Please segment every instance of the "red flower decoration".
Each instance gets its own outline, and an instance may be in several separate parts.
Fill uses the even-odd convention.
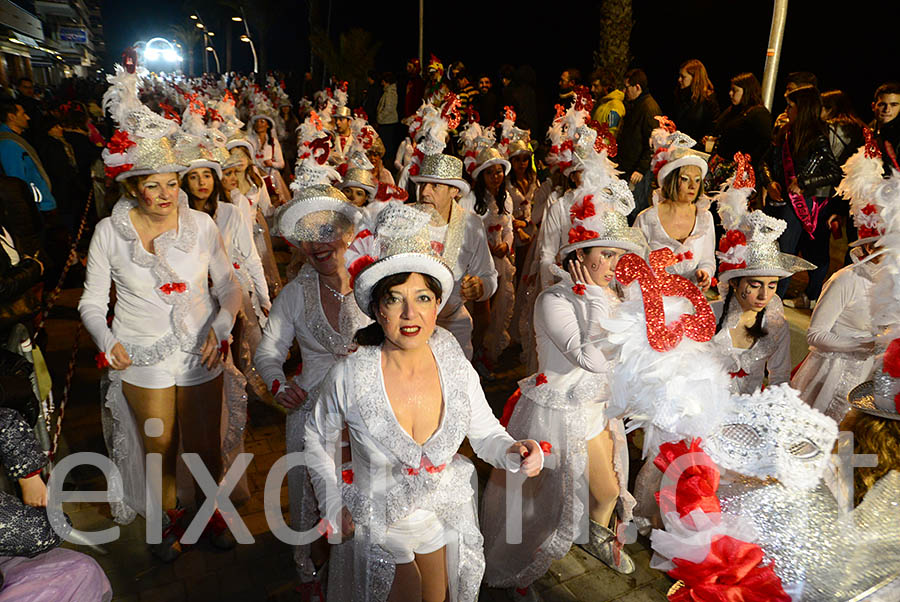
[[[114,180],[118,175],[124,172],[128,171],[133,168],[133,164],[128,163],[112,167],[105,165],[105,173],[106,177]]]
[[[785,593],[780,578],[775,574],[772,564],[762,565],[764,554],[758,545],[737,540],[729,536],[722,536],[712,542],[708,556],[700,563],[694,563],[678,558],[672,559],[677,567],[668,573],[672,578],[682,580],[686,585],[668,597],[671,602],[711,602],[730,601],[753,602],[790,602],[791,598]]]
[[[718,282],[717,278],[713,277],[714,278],[711,278],[710,286],[715,289],[716,288],[718,287],[719,280]]]
[[[236,270],[240,269],[240,265],[237,263],[233,263],[233,268]]]
[[[596,213],[595,207],[592,201],[593,195],[590,194],[583,197],[580,202],[573,205],[570,210],[570,214],[572,221],[576,220],[584,220],[597,214]]]
[[[550,455],[552,452],[552,446],[549,442],[541,440],[539,444],[544,455]]]
[[[351,279],[350,285],[353,286],[353,285],[357,276],[363,269],[376,262],[375,258],[369,255],[365,255],[358,258],[352,262],[348,269]]]
[[[430,244],[435,253],[442,255],[445,248],[443,243],[439,241],[432,240]]]
[[[538,373],[535,379],[535,386],[539,386],[547,383],[549,381],[548,380],[544,373]]]
[[[352,469],[346,469],[342,471],[342,479],[344,483],[348,484],[352,484],[354,480],[354,473]]]
[[[118,154],[126,152],[129,147],[136,146],[136,142],[132,141],[126,131],[116,130],[110,139],[107,145],[108,150],[113,154]]]
[[[578,295],[584,295],[586,290],[586,285],[585,285],[581,283],[576,283],[572,288],[573,292]]]
[[[653,463],[663,473],[682,456],[691,456],[679,462],[676,467],[680,472],[674,491],[670,488],[665,488],[655,494],[657,501],[660,505],[662,512],[669,512],[673,506],[678,512],[680,517],[685,517],[695,509],[699,509],[706,513],[721,511],[719,499],[716,494],[719,483],[719,472],[710,458],[700,447],[701,439],[693,439],[689,448],[683,440],[676,443],[666,443],[660,446],[660,452]]]
[[[720,252],[725,253],[730,249],[736,246],[746,246],[747,243],[745,234],[739,230],[730,230],[720,239],[718,247]]]
[[[570,229],[568,239],[570,244],[598,238],[600,236],[597,232],[585,229],[582,225],[579,225]]]
[[[870,215],[876,213],[877,209],[874,205],[870,203],[866,205],[861,209],[861,213],[865,215]]]
[[[883,357],[883,371],[894,378],[900,378],[900,338],[895,338],[888,346]]]
[[[739,371],[735,372],[729,372],[730,377],[733,378],[741,378],[745,377],[749,374],[746,372],[741,368]]]
[[[659,127],[665,130],[670,134],[675,132],[677,128],[674,122],[666,116],[662,115],[658,115],[654,117],[659,122]]]
[[[273,396],[277,394],[280,389],[281,385],[281,384],[280,380],[276,379],[275,379],[272,384],[271,388],[271,392]]]
[[[164,294],[168,295],[174,292],[177,293],[182,293],[186,291],[186,284],[182,282],[174,282],[170,283],[166,283],[160,286],[159,288]]]
[[[109,368],[110,364],[105,353],[102,352],[95,355],[95,361],[98,369],[102,369]]]
[[[363,229],[356,235],[355,240],[359,240],[364,239],[373,235],[371,231],[368,229]]]

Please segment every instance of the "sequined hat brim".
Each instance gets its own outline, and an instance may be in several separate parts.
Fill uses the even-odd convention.
[[[874,381],[869,380],[853,388],[848,394],[848,400],[852,408],[865,413],[892,420],[900,420],[900,413],[884,410],[876,406],[874,392]]]
[[[442,289],[442,296],[438,309],[440,313],[452,294],[455,282],[452,272],[443,260],[435,256],[422,253],[398,253],[378,260],[361,271],[356,278],[354,284],[354,295],[361,311],[371,318],[375,317],[370,309],[371,295],[374,288],[383,278],[396,274],[408,272],[427,274],[435,278],[440,282]]]
[[[491,159],[478,166],[473,170],[472,175],[473,180],[485,169],[494,165],[498,164],[503,165],[504,169],[504,174],[507,175],[509,174],[511,167],[510,162],[505,159],[495,158],[496,159]]]
[[[155,168],[134,169],[120,173],[116,177],[114,181],[121,182],[131,177],[157,174],[172,173],[180,174],[184,171],[185,166],[177,164],[170,164]]]
[[[441,178],[433,176],[423,175],[411,176],[410,179],[417,184],[429,183],[443,184],[455,187],[460,190],[460,196],[465,196],[470,191],[470,187],[468,183],[461,179],[453,178]]]
[[[195,169],[208,168],[216,172],[216,173],[221,181],[222,175],[222,167],[218,162],[202,159],[200,160],[191,161],[187,167],[182,167],[182,168],[179,174],[183,176]]]
[[[701,170],[702,178],[705,178],[708,172],[708,165],[707,160],[702,157],[699,153],[696,154],[692,153],[673,160],[668,162],[661,167],[657,175],[657,182],[661,187],[667,175],[678,168],[687,165],[693,165],[697,167]]]
[[[253,125],[256,121],[260,119],[264,119],[268,121],[272,129],[276,128],[275,122],[273,118],[267,115],[253,115],[248,122],[248,131],[253,131]]]
[[[297,244],[305,240],[295,234],[296,223],[308,215],[322,211],[331,211],[342,215],[348,218],[353,226],[357,223],[361,215],[359,209],[348,202],[341,201],[331,197],[324,196],[308,199],[285,206],[278,218],[278,233],[293,244]]]
[[[237,147],[242,147],[246,148],[249,152],[253,153],[253,148],[251,144],[248,140],[244,139],[237,139],[226,142],[226,149],[230,151],[231,150]]]
[[[718,282],[724,283],[732,279],[752,276],[765,277],[774,277],[783,278],[791,276],[797,272],[814,270],[816,266],[810,262],[796,256],[784,253],[779,253],[780,257],[780,265],[764,265],[754,266],[729,270],[722,272],[718,275]]]
[[[617,239],[605,238],[594,238],[566,245],[560,248],[559,255],[560,260],[564,259],[568,254],[575,250],[590,247],[607,247],[619,249],[634,253],[642,257],[646,258],[648,251],[647,247],[638,242],[616,238]]]
[[[362,189],[368,192],[370,196],[375,194],[376,190],[374,186],[351,180],[347,180],[340,182],[335,185],[338,189],[343,190],[349,187],[354,187]]]

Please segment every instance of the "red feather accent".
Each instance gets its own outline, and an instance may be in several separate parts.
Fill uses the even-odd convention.
[[[883,357],[883,371],[894,378],[900,378],[900,338],[895,338],[887,347]]]
[[[570,209],[570,213],[572,221],[579,220],[583,221],[590,217],[596,215],[596,210],[594,205],[592,202],[593,195],[591,194],[583,196],[580,202],[574,204]]]
[[[351,279],[351,286],[353,286],[356,278],[363,269],[376,262],[376,259],[370,255],[365,255],[358,258],[352,262],[348,269]]]

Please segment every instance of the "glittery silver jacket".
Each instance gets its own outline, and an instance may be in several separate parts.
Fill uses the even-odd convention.
[[[19,497],[0,491],[0,556],[24,556],[31,557],[57,547],[61,542],[60,537],[52,529],[45,508],[26,506]],[[8,408],[0,408],[0,458],[7,475],[11,481],[28,476],[47,464],[47,456],[36,441],[31,428],[16,411]]]
[[[381,366],[381,347],[365,346],[337,364],[320,387],[318,401],[305,428],[308,462],[322,517],[337,525],[341,506],[349,508],[355,524],[354,541],[356,569],[353,576],[357,590],[354,600],[386,600],[394,574],[394,560],[380,545],[389,526],[420,508],[434,513],[448,532],[458,534],[458,546],[448,544],[448,566],[452,599],[461,602],[476,600],[484,570],[483,540],[475,514],[474,467],[470,461],[456,452],[466,437],[477,455],[498,468],[518,470],[518,461],[507,457],[506,451],[514,442],[492,414],[480,386],[479,377],[450,333],[438,327],[428,343],[438,364],[445,410],[438,428],[424,444],[418,445],[398,423],[386,393]],[[344,423],[350,434],[353,477],[341,485],[330,451],[338,444]]]

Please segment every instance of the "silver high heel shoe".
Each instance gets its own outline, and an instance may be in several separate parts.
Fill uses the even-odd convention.
[[[617,541],[615,532],[607,527],[591,520],[589,542],[581,545],[584,550],[611,568],[623,574],[631,574],[635,569],[634,562]]]

